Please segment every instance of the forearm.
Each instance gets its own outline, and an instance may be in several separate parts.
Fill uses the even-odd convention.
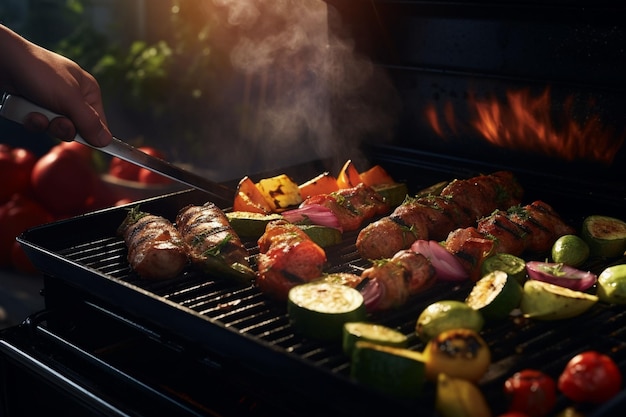
[[[4,25],[0,25],[0,90],[5,91],[15,92],[15,74],[22,70],[24,58],[27,54],[31,53],[34,45]]]

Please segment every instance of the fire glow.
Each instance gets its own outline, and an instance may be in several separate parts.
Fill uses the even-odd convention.
[[[510,91],[506,93],[506,103],[500,103],[497,98],[479,99],[470,96],[470,126],[491,144],[508,149],[526,151],[569,160],[586,159],[610,165],[624,141],[626,135],[622,132],[621,137],[617,138],[614,129],[604,126],[600,116],[589,112],[582,122],[573,117],[575,100],[572,95],[563,101],[559,120],[553,120],[554,111],[550,95],[550,89],[546,89],[540,96],[533,97],[528,90]],[[438,135],[445,138],[444,130],[456,134],[460,132],[459,123],[460,118],[456,117],[454,106],[448,101],[440,112],[432,105],[426,109],[426,116],[431,126]]]

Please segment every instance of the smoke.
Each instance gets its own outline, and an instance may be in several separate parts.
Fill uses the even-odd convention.
[[[234,106],[239,111],[238,132],[241,142],[237,148],[229,150],[229,157],[237,160],[236,169],[256,172],[314,159],[328,158],[339,164],[348,159],[359,160],[359,145],[364,139],[373,137],[380,141],[390,140],[399,108],[399,100],[385,73],[368,59],[355,53],[353,40],[341,33],[331,31],[329,22],[338,18],[331,7],[321,0],[214,0],[214,4],[222,10],[234,41],[229,54],[231,65],[244,86],[238,92],[240,102]]]

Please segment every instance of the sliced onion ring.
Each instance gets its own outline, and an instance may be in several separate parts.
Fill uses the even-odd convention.
[[[355,288],[360,292],[363,297],[365,307],[367,312],[371,312],[376,311],[379,302],[382,298],[384,294],[384,287],[375,279],[366,278],[358,284]]]
[[[437,278],[446,281],[461,281],[467,279],[469,276],[457,258],[442,246],[439,242],[432,240],[417,240],[412,244],[411,248],[414,252],[423,254],[431,263],[435,269]]]
[[[318,204],[308,204],[298,208],[285,211],[280,214],[288,221],[292,223],[304,223],[336,228],[341,230],[341,226],[337,217],[329,208]]]
[[[595,284],[598,276],[588,271],[583,271],[561,263],[555,263],[535,261],[528,261],[526,267],[529,278],[550,283],[556,285],[578,291],[583,291],[589,288]]]

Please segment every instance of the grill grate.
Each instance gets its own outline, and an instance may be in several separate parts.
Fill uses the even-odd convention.
[[[349,387],[361,398],[373,398],[370,391],[349,380],[349,359],[341,352],[341,346],[302,338],[290,326],[285,306],[268,299],[253,286],[245,287],[189,268],[178,278],[166,281],[142,280],[131,270],[126,260],[126,248],[121,238],[111,236],[125,214],[121,208],[114,209],[33,230],[21,238],[36,265],[45,273],[79,285],[90,294],[116,304],[122,313],[144,318],[157,327],[163,326],[194,343],[199,341],[209,350],[215,349],[228,355],[232,349],[237,361],[244,351],[257,361],[281,359],[285,367],[270,368],[267,372],[283,372],[287,375],[308,369],[321,379],[316,384],[338,383],[341,389]],[[528,367],[540,368],[556,378],[573,354],[586,349],[596,349],[610,353],[622,369],[626,370],[626,311],[620,306],[598,305],[581,317],[557,322],[534,322],[519,317],[486,326],[482,334],[491,348],[493,365],[480,384],[495,413],[504,411],[505,399],[501,396],[504,379],[517,370]],[[377,313],[369,317],[374,321],[398,329],[409,336],[409,347],[420,351],[424,346],[414,333],[415,321],[423,309],[434,300],[449,299],[464,300],[473,284],[467,283],[439,283],[411,299],[409,303],[398,310]],[[370,264],[359,257],[354,244],[357,232],[345,234],[343,243],[327,249],[329,272],[348,272],[359,273]],[[172,218],[180,207],[188,204],[189,196],[182,194],[159,197],[144,205],[143,209]],[[52,236],[74,236],[72,231],[90,229],[91,233],[77,241],[53,242]],[[246,241],[253,262],[258,249],[253,241]],[[598,261],[586,266],[597,273],[607,265]],[[214,330],[221,327],[233,332],[234,336],[219,340],[225,335]],[[433,401],[426,400],[413,408],[432,407]],[[426,388],[426,396],[434,396],[434,387],[430,383]],[[191,315],[207,319],[194,324]],[[144,293],[150,299],[149,304],[141,304]],[[172,311],[166,304],[181,307],[180,311]],[[355,397],[345,396],[346,403]],[[625,258],[614,263],[626,263]],[[310,388],[319,386],[312,382]]]

